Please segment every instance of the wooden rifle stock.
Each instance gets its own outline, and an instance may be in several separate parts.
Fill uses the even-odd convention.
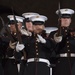
[[[59,2],[59,7],[58,14],[59,18],[58,23],[58,29],[57,36],[61,36],[61,14],[62,16],[60,9],[60,4]]]
[[[57,36],[61,36],[61,19],[59,19],[58,25],[58,29]]]
[[[20,44],[22,44],[22,40],[20,31],[19,31],[17,23],[16,18],[14,14],[14,11],[13,14],[14,20],[15,22],[15,26],[16,30],[17,38]],[[26,53],[24,49],[23,48],[24,60],[26,60]]]

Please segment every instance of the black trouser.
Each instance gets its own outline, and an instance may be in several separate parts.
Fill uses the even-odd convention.
[[[0,63],[0,75],[4,75],[4,72],[1,61]]]
[[[53,75],[75,75],[75,57],[60,57],[56,63],[56,67],[54,68],[53,69]]]
[[[26,68],[24,72],[24,75],[49,75],[49,71],[50,73],[49,68],[49,67],[46,63],[40,62],[30,62],[26,64]]]
[[[15,59],[8,59],[5,65],[4,70],[4,75],[23,75],[23,74],[25,67],[25,61],[23,60],[21,60],[20,67],[20,72],[18,74],[17,62],[16,64]]]

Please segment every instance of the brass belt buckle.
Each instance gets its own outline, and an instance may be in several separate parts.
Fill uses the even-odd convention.
[[[39,58],[34,58],[34,61],[37,62],[39,61]]]
[[[69,53],[67,53],[67,57],[71,57],[71,54]]]

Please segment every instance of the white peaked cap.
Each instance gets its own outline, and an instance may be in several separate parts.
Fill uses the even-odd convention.
[[[40,15],[38,13],[30,12],[26,12],[28,13],[23,13],[22,16],[26,18],[29,18],[36,15]]]
[[[53,32],[51,31],[55,31],[59,29],[56,27],[45,27],[45,29],[43,30],[45,30],[47,34]]]
[[[75,11],[71,9],[66,8],[64,9],[60,9],[61,14],[70,14],[71,15],[75,13]],[[57,16],[59,14],[59,10],[57,10],[56,12]]]
[[[36,15],[38,16],[34,16],[29,19],[33,22],[34,21],[41,21],[45,22],[48,18],[46,16],[40,15]]]
[[[15,16],[16,20],[19,22],[23,22],[23,20],[24,18],[19,16]],[[14,20],[14,15],[8,15],[7,18],[8,16],[9,20]]]

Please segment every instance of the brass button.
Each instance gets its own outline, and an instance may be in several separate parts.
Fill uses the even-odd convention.
[[[37,45],[37,41],[35,44]]]
[[[64,29],[64,28],[65,27],[61,28]]]
[[[69,41],[66,42],[69,43]]]
[[[69,47],[69,45],[66,46]]]
[[[69,49],[68,52],[70,51]]]
[[[39,49],[36,49],[36,53],[38,50]]]
[[[38,46],[35,47],[38,48]]]
[[[67,30],[64,31],[67,32]]]
[[[38,53],[35,54],[38,55]]]
[[[39,58],[34,58],[34,61],[37,62],[39,61]]]
[[[16,35],[16,33],[13,34]]]

